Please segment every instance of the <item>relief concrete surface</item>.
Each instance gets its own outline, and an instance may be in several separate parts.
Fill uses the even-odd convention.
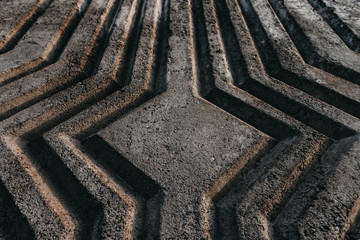
[[[0,0],[0,239],[337,239],[360,239],[360,5],[356,0],[84,0]]]

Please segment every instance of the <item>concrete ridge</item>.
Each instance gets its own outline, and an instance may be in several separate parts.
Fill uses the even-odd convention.
[[[5,25],[0,45],[0,201],[10,207],[0,206],[0,223],[13,222],[15,227],[3,223],[0,229],[0,238],[79,239],[357,239],[359,235],[360,178],[358,173],[360,154],[360,130],[359,39],[349,24],[322,0],[234,0],[78,0],[69,2],[46,0],[25,3],[19,19],[0,19]]]

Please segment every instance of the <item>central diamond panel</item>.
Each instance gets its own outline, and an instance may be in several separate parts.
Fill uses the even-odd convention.
[[[183,190],[196,187],[200,190],[212,183],[220,174],[228,168],[252,146],[263,138],[270,140],[270,138],[252,127],[212,105],[197,98],[180,96],[176,99],[164,99],[167,95],[163,95],[137,109],[100,131],[98,135],[111,145],[136,166],[157,181],[166,191]]]

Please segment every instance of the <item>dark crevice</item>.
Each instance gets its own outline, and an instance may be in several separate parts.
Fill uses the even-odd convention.
[[[27,19],[16,32],[3,46],[0,50],[0,54],[6,53],[14,48],[18,42],[26,33],[41,15],[45,12],[48,7],[53,1],[54,0],[48,0],[39,6],[38,6],[36,10],[31,17]]]
[[[60,123],[70,118],[75,115],[80,111],[92,105],[108,96],[120,88],[120,86],[114,82],[109,86],[93,96],[89,99],[59,115],[54,119],[43,124],[29,132],[24,135],[24,137],[34,135],[40,135],[54,127]],[[95,61],[88,63],[88,66],[93,68],[97,70],[98,64],[99,64],[104,53],[113,29],[114,22],[119,11],[121,6],[122,1],[117,1],[113,6],[112,12],[108,16],[106,21],[107,26],[103,27],[102,32],[97,39],[95,46],[92,50],[92,55],[96,54]],[[61,86],[50,93],[46,94],[49,96],[87,78],[88,76],[82,74],[77,77],[75,77],[67,84]],[[40,96],[36,101],[41,101],[45,96]]]
[[[355,51],[360,53],[360,40],[348,26],[334,13],[334,9],[330,7],[326,6],[326,4],[321,0],[308,0],[308,1],[313,7],[322,17],[327,23],[338,35],[351,50]]]
[[[339,123],[327,117],[322,115],[311,109],[295,101],[290,99],[283,95],[253,80],[249,80],[242,85],[240,87],[251,94],[257,97],[278,109],[291,116],[299,121],[325,135],[331,139],[336,140],[343,138],[348,137],[354,134],[354,131]]]
[[[86,58],[88,59],[85,65],[85,68],[83,72],[75,75],[75,76],[70,75],[65,77],[72,79],[70,80],[65,80],[63,84],[39,96],[28,101],[23,104],[19,105],[0,115],[0,121],[1,121],[15,114],[20,111],[25,109],[39,102],[44,99],[49,97],[63,90],[76,84],[97,73],[100,64],[108,44],[113,31],[114,23],[122,5],[123,0],[115,2],[110,12],[107,16],[105,23],[102,27],[101,31],[97,38],[89,56]],[[116,86],[115,90],[118,88]]]
[[[249,124],[259,130],[278,140],[282,140],[299,134],[295,131],[297,130],[292,129],[284,123],[262,112],[232,96],[229,94],[217,89],[214,89],[204,98],[222,109],[226,111]]]
[[[43,124],[39,127],[23,135],[22,138],[32,140],[24,148],[32,158],[35,163],[42,169],[49,185],[55,190],[59,199],[65,202],[66,207],[81,220],[79,232],[80,239],[89,239],[90,234],[93,234],[94,228],[99,218],[99,213],[103,208],[90,196],[86,196],[88,193],[61,161],[59,157],[46,143],[42,138],[36,138],[33,136],[39,136],[60,123],[72,117],[81,110],[86,108],[103,99],[118,89],[120,87],[114,82],[113,84],[87,101],[82,103],[59,115],[54,119]],[[97,142],[95,138],[95,146],[102,146],[99,148],[92,147],[89,151],[96,149],[102,152],[92,154],[99,154],[100,164],[111,165],[110,169],[117,169],[120,173],[124,174],[126,180],[130,181],[129,177],[134,176],[139,177],[139,182],[130,186],[140,191],[145,191],[142,195],[147,201],[146,203],[147,207],[141,212],[147,216],[136,221],[142,220],[141,225],[147,229],[138,234],[141,240],[144,236],[151,236],[152,239],[160,239],[160,206],[162,201],[162,197],[158,185],[151,184],[148,178],[138,170],[134,170],[134,166],[122,162],[110,161],[114,157],[118,160],[114,152],[110,150],[104,144]],[[154,95],[150,93],[135,101],[132,104],[140,104]],[[167,54],[167,39],[161,42],[163,46],[156,46],[161,52]],[[168,27],[166,22],[163,26],[165,30],[161,30],[163,36],[169,36],[166,31]],[[166,56],[159,55],[156,62],[164,62]],[[156,67],[158,73],[166,72],[166,67]],[[164,79],[154,79],[154,81],[159,81],[156,86],[162,86]],[[163,8],[168,14],[168,1],[165,1]],[[90,143],[84,140],[84,145],[94,143],[94,138],[89,138]],[[161,20],[168,20],[168,15],[165,14]],[[98,226],[96,226],[94,231],[99,232]],[[75,193],[83,195],[80,196],[74,195]],[[129,170],[132,174],[127,176]],[[125,169],[125,171],[121,172],[121,169]],[[95,211],[92,209],[100,209]],[[146,187],[141,189],[144,185]],[[124,111],[132,109],[130,108]]]
[[[228,207],[224,209],[224,208],[215,207],[214,213],[215,215],[214,219],[215,223],[214,232],[212,235],[213,240],[214,239],[222,239],[231,240],[240,239],[236,236],[238,236],[238,225],[237,227],[238,218],[236,212],[236,207],[232,206]]]
[[[201,1],[196,0],[192,0],[191,5],[193,24],[195,52],[197,67],[198,87],[200,95],[210,102],[272,137],[276,139],[266,149],[247,163],[242,170],[237,173],[233,180],[218,193],[212,200],[215,207],[213,215],[213,219],[215,226],[212,227],[211,234],[214,239],[237,239],[238,232],[236,211],[234,206],[229,206],[225,209],[220,209],[217,205],[218,201],[224,197],[236,184],[244,176],[250,174],[258,165],[263,163],[266,155],[279,150],[278,148],[282,145],[283,140],[295,137],[300,134],[295,129],[255,108],[233,96],[221,90],[216,88],[212,71],[212,65],[206,29],[203,7]],[[241,55],[237,54],[235,41],[236,37],[232,36],[227,36],[225,41],[234,46],[233,53],[230,54],[232,58],[236,59],[238,63],[244,63],[239,65],[234,66],[232,61],[229,63],[234,75],[241,81],[247,80],[247,70],[241,66],[246,66]],[[224,32],[231,32],[231,26],[227,25],[224,29],[220,27]],[[219,1],[214,1],[216,8],[223,10],[219,5]],[[221,217],[226,210],[225,218]]]
[[[235,78],[235,84],[251,94],[266,102],[289,115],[320,132],[326,135],[333,140],[337,140],[348,137],[355,134],[355,132],[329,118],[322,115],[293,100],[289,99],[282,94],[262,84],[251,78],[245,68],[246,66],[241,52],[238,43],[230,39],[236,39],[235,33],[224,1],[215,1],[216,10],[225,47],[227,56],[230,60],[230,68],[232,73]],[[291,197],[298,191],[299,187],[304,185],[308,186],[306,181],[309,177],[309,173],[318,167],[321,158],[328,150],[333,141],[328,141],[327,145],[322,147],[322,150],[317,153],[310,166],[307,166],[300,177],[285,195],[280,203],[278,204],[270,217],[270,221],[273,222],[275,217],[281,212],[288,202]],[[295,239],[299,234],[295,231],[289,231],[287,236],[283,239]],[[274,234],[281,239],[281,234],[279,234],[275,224],[274,229]],[[276,59],[275,53],[271,58]],[[265,40],[260,43],[264,44]],[[260,47],[264,50],[264,46]],[[254,27],[261,27],[259,26],[251,26]],[[268,45],[269,49],[272,46]],[[232,228],[237,229],[236,226]]]
[[[85,151],[92,159],[115,179],[120,179],[126,183],[131,188],[143,198],[145,199],[145,205],[138,211],[142,216],[138,216],[135,223],[136,227],[135,238],[140,239],[160,239],[160,209],[163,200],[161,187],[153,180],[115,150],[100,137],[92,134],[98,131],[102,126],[106,126],[114,120],[156,96],[158,94],[166,90],[166,73],[167,69],[166,65],[168,50],[169,24],[169,14],[170,4],[169,0],[162,0],[161,13],[156,31],[156,39],[154,66],[151,75],[150,91],[147,91],[142,95],[136,99],[129,105],[120,109],[90,128],[82,131],[81,135],[75,137],[81,140],[81,144]],[[135,47],[139,41],[145,9],[146,1],[144,1],[138,11],[132,32],[126,44],[125,56],[122,61],[126,60],[121,67],[116,78],[121,80],[121,86],[129,84],[137,49]]]
[[[88,76],[94,75],[97,71],[109,42],[111,36],[114,29],[114,24],[122,5],[123,0],[119,0],[114,2],[107,16],[103,26],[102,25],[101,31],[98,35],[96,39],[93,47],[90,54],[87,58],[87,61],[84,68],[84,73]]]
[[[198,85],[199,94],[202,96],[207,96],[215,87],[214,77],[211,73],[212,68],[211,64],[211,60],[207,35],[207,30],[205,22],[202,2],[199,0],[191,0],[191,8],[194,33],[194,40],[197,69]]]
[[[108,171],[112,172],[112,175],[116,176],[124,180],[135,191],[139,193],[146,201],[152,198],[158,193],[160,189],[159,185],[155,182],[148,176],[140,170],[124,157],[110,146],[110,145],[99,136],[98,135],[94,135],[81,141],[82,145],[86,151],[94,160],[98,164],[103,167]]]
[[[96,94],[95,94],[89,99],[63,112],[60,113],[62,114],[57,114],[54,118],[50,120],[45,122],[37,127],[26,133],[21,137],[26,138],[28,138],[34,135],[41,135],[61,123],[69,119],[77,114],[81,111],[100,101],[108,96],[112,93],[119,89],[119,87],[114,81],[113,84],[109,85],[107,88]]]
[[[350,228],[346,234],[345,238],[343,239],[348,240],[359,240],[360,238],[360,212],[358,212],[354,222],[352,223]]]
[[[28,70],[26,70],[20,73],[15,76],[8,78],[5,80],[0,82],[0,87],[1,87],[19,79],[25,76],[35,72],[44,68],[48,65],[46,61],[41,61],[41,63],[40,63],[34,67]]]
[[[214,78],[212,74],[212,66],[209,47],[203,10],[203,7],[201,1],[193,0],[191,5],[192,7],[192,12],[195,42],[196,55],[198,67],[197,67],[199,83],[199,92],[205,99],[209,101],[233,115],[278,140],[284,139],[292,136],[297,135],[297,131],[291,128],[282,122],[260,111],[225,92],[215,87]]]
[[[82,141],[82,146],[86,152],[95,162],[109,173],[114,179],[118,178],[124,181],[137,193],[144,198],[146,202],[148,202],[162,191],[160,186],[153,180],[115,150],[106,142],[102,138],[97,135],[94,135]],[[141,214],[146,215],[141,218],[144,220],[140,223],[142,227],[138,227],[143,230],[138,237],[140,239],[148,237],[148,233],[152,233],[152,238],[158,239],[160,235],[160,201],[151,209],[142,209]],[[147,229],[146,225],[158,228],[156,229]],[[154,219],[151,215],[159,216]],[[157,221],[155,225],[153,221]]]
[[[16,205],[11,195],[6,188],[2,181],[0,179],[0,239],[10,239],[8,240],[17,239],[30,239],[35,239],[34,231],[31,228],[26,218],[20,211]]]
[[[30,156],[30,160],[33,161],[38,170],[57,197],[76,218],[79,223],[79,228],[77,233],[78,239],[90,239],[97,230],[96,224],[98,219],[103,213],[102,205],[93,197],[71,172],[56,153],[46,142],[42,137],[32,137],[23,148],[26,154]]]
[[[71,18],[67,26],[64,28],[60,38],[58,40],[54,45],[48,55],[46,59],[37,65],[10,78],[6,79],[6,81],[1,82],[0,85],[1,86],[5,85],[11,82],[21,78],[32,73],[44,68],[49,65],[55,63],[61,55],[67,44],[81,20],[87,11],[90,4],[92,0],[85,0],[83,4],[84,5],[82,11],[78,8],[75,14]]]
[[[199,89],[200,95],[217,106],[274,138],[279,142],[276,146],[270,149],[267,153],[276,155],[284,151],[283,147],[289,139],[299,135],[297,131],[275,118],[271,117],[225,92],[215,87],[214,78],[212,74],[212,59],[210,53],[207,36],[205,20],[201,1],[192,0],[192,13],[194,33],[194,39]],[[258,82],[250,77],[233,27],[224,1],[214,1],[216,13],[219,20],[221,34],[223,38],[231,72],[235,79],[235,84],[251,94],[315,129],[333,139],[341,139],[353,135],[353,131],[293,100],[289,99],[282,94]],[[266,70],[274,76],[284,76],[284,71],[280,65],[277,56],[264,31],[251,5],[246,1],[239,0],[242,4],[242,11],[248,11],[246,18],[252,35],[257,36],[255,40],[256,46],[265,65]],[[231,184],[221,191],[213,200],[215,207],[215,228],[212,235],[216,240],[225,237],[236,237],[238,229],[235,212],[235,206],[229,206],[221,209],[215,205],[230,190],[226,189],[235,187]],[[252,174],[258,171],[262,171],[259,166],[268,163],[262,158],[256,161],[251,160],[237,175],[236,179]],[[298,185],[302,183],[306,176],[302,175],[300,179],[295,179],[295,185],[285,192],[285,203],[292,195]],[[311,164],[319,159],[327,150],[333,141],[329,140],[314,156]],[[322,88],[322,91],[311,90],[312,95],[326,94],[330,92],[330,96],[342,97]],[[308,82],[305,78],[306,82],[298,86],[301,90],[305,89]],[[304,163],[302,167],[308,169],[308,164]],[[225,214],[230,219],[222,219]],[[247,190],[252,186],[248,185]],[[286,204],[282,202],[280,206]],[[226,234],[222,231],[226,229]]]
[[[155,93],[160,93],[166,91],[166,79],[167,63],[166,65],[168,50],[169,26],[169,0],[162,0],[161,13],[159,17],[156,30],[156,35],[155,57],[153,70],[151,74],[151,84],[150,89]],[[130,84],[136,56],[143,26],[143,22],[145,14],[145,11],[152,11],[152,9],[146,10],[147,0],[143,0],[139,5],[131,32],[125,44],[125,48],[119,68],[116,74],[116,80],[121,87]]]
[[[142,95],[135,99],[129,104],[119,109],[92,126],[88,129],[84,129],[76,138],[81,140],[86,138],[91,135],[95,134],[98,130],[108,125],[115,120],[146,102],[165,91],[166,91],[166,83],[167,61],[169,41],[169,18],[170,0],[162,0],[161,13],[156,31],[157,37],[156,35],[155,57],[151,74],[150,85],[149,91],[145,91]],[[131,79],[131,73],[133,69],[133,65],[135,60],[136,50],[132,53],[128,53],[133,55],[133,57],[123,57],[122,61],[126,58],[131,62],[123,62],[122,66],[120,66],[117,76],[117,82],[123,86],[130,83]],[[133,37],[138,34],[141,35],[139,31],[140,26],[137,24],[132,33]],[[130,50],[128,46],[126,46],[125,54]]]
[[[131,80],[131,76],[135,60],[136,54],[138,47],[143,25],[143,20],[145,15],[147,0],[142,0],[139,4],[137,10],[135,19],[132,25],[132,29],[130,34],[126,41],[125,45],[125,49],[123,54],[119,68],[116,74],[116,80],[120,86],[124,86],[129,84]]]
[[[159,19],[158,27],[156,36],[156,40],[157,44],[155,50],[156,54],[155,61],[155,65],[152,76],[151,89],[157,94],[165,92],[167,87],[166,84],[167,64],[167,60],[169,45],[168,41],[170,32],[169,26],[170,16],[169,11],[170,13],[170,0],[163,0],[161,12],[161,15]]]
[[[57,61],[60,56],[67,45],[69,41],[80,22],[83,17],[87,11],[92,1],[93,0],[85,0],[82,7],[78,8],[75,13],[71,18],[68,24],[63,30],[61,36],[53,47],[48,56],[46,60],[47,65],[53,64],[53,63]]]
[[[216,11],[220,26],[222,38],[224,42],[226,54],[227,54],[230,64],[230,70],[234,77],[234,84],[256,97],[280,110],[307,125],[333,139],[338,139],[353,135],[353,131],[327,117],[326,117],[307,107],[264,85],[250,77],[247,70],[247,66],[243,56],[235,34],[234,28],[231,22],[228,10],[224,0],[214,1]],[[276,57],[275,54],[269,54],[272,61],[276,61]],[[355,112],[356,111],[355,106],[351,106],[351,110]],[[270,49],[271,45],[265,45]],[[360,103],[357,103],[358,106],[360,110]],[[261,41],[262,44],[267,41]],[[259,28],[255,31],[260,31]],[[256,27],[260,26],[252,26]]]
[[[143,104],[144,103],[150,100],[156,96],[154,93],[150,92],[144,92],[144,94],[143,94],[136,99],[135,99],[129,104],[125,106],[120,108],[107,116],[102,118],[101,121],[95,123],[90,127],[86,129],[82,129],[81,133],[77,134],[79,135],[74,136],[74,138],[81,140],[86,138],[94,134],[100,130],[101,129],[107,126],[113,122],[117,119],[122,116]]]
[[[339,140],[354,135],[354,131],[331,119],[322,115],[270,88],[262,84],[251,78],[245,68],[246,64],[244,60],[239,46],[237,42],[232,39],[236,39],[235,33],[224,1],[215,1],[216,10],[227,55],[230,60],[230,68],[232,73],[235,78],[235,84],[251,94],[255,96],[325,135],[334,140]],[[292,197],[303,188],[308,188],[310,184],[314,192],[312,196],[321,190],[321,187],[329,176],[328,172],[321,174],[321,181],[318,176],[316,179],[309,180],[312,175],[317,174],[323,163],[320,160],[332,144],[332,141],[328,141],[328,143],[319,151],[315,155],[309,166],[307,166],[295,183],[285,194],[281,201],[275,208],[271,215],[269,220],[273,223],[275,218],[287,208]],[[282,76],[280,79],[287,83],[292,82],[288,79],[294,78],[299,83],[303,82],[295,74],[282,70],[278,63],[276,55],[267,39],[258,19],[253,11],[253,15],[250,14],[246,16],[247,21],[252,20],[249,26],[252,35],[256,37],[255,41],[263,61],[268,61],[266,64],[267,70],[275,76]],[[305,86],[307,88],[305,92],[310,92],[317,97],[323,98],[327,95],[333,105],[340,106],[356,116],[360,115],[357,111],[359,104],[355,102],[351,102],[350,106],[347,98],[332,92],[323,87],[319,87],[307,81],[302,85],[294,85],[303,91]],[[299,233],[293,228],[295,226],[279,227],[289,235],[284,236],[279,230],[278,226],[275,223],[273,231],[275,237],[281,239],[298,239]],[[242,6],[243,10],[254,11],[250,5]],[[218,209],[217,218],[220,218],[220,211],[230,211],[230,209]],[[236,226],[232,226],[232,231],[236,234]],[[331,165],[331,169],[334,169],[337,162]],[[307,205],[304,204],[302,212],[306,209]],[[294,205],[293,208],[298,208],[298,205]],[[219,232],[217,238],[221,237]],[[277,65],[274,69],[272,65]],[[341,101],[340,104],[335,101]],[[316,186],[313,185],[315,180]]]
[[[282,23],[284,27],[289,34],[290,37],[307,63],[316,67],[345,79],[356,84],[360,85],[360,73],[345,67],[341,65],[334,62],[330,62],[318,54],[314,46],[298,24],[285,6],[282,0],[269,0],[269,2]],[[249,0],[238,0],[242,5]]]
[[[341,153],[331,152],[333,148],[336,149],[336,145],[341,143],[341,141],[333,142],[331,140],[318,156],[303,172],[296,184],[292,186],[291,191],[282,200],[270,215],[269,220],[273,226],[273,236],[277,239],[300,239],[300,234],[297,225],[298,220],[302,218],[317,196],[320,192],[324,191],[326,182],[327,182],[333,170],[337,168],[341,158]],[[347,152],[351,148],[351,144],[342,144],[342,152]],[[299,200],[299,195],[301,196],[301,200]],[[325,157],[330,155],[332,157]],[[285,223],[286,227],[283,227]],[[293,199],[297,197],[297,199]]]
[[[271,141],[265,148],[261,150],[235,175],[229,183],[216,194],[212,200],[215,207],[214,210],[214,219],[215,223],[214,227],[214,231],[212,235],[214,239],[233,239],[238,234],[238,228],[237,224],[238,222],[236,212],[236,204],[229,204],[225,207],[219,207],[223,199],[227,197],[232,193],[235,188],[236,193],[240,188],[238,188],[239,185],[246,186],[245,188],[249,189],[254,186],[259,176],[262,176],[259,173],[265,169],[267,169],[262,166],[270,163],[266,157],[266,156],[270,155],[279,150],[281,147],[278,141]],[[246,181],[250,179],[252,180],[250,181]],[[240,201],[236,201],[237,204]],[[252,176],[251,178],[248,176]]]
[[[253,37],[253,40],[260,56],[267,73],[271,76],[314,97],[319,99],[344,111],[356,117],[360,117],[360,103],[348,98],[329,89],[315,82],[309,80],[296,74],[283,69],[273,47],[270,42],[260,21],[253,8],[247,0],[239,0],[240,6],[241,7],[250,32]],[[239,61],[240,56],[243,56],[241,52],[238,48],[238,43],[228,43],[226,40],[234,34],[231,28],[228,32],[223,31],[222,34],[224,36],[227,52],[236,69],[245,66],[244,60]],[[221,25],[232,25],[228,15],[228,11],[223,10],[222,14],[219,14],[219,18],[224,18],[219,23],[225,22]],[[247,73],[241,78],[234,70],[235,84],[240,86],[244,79],[250,78]],[[223,8],[227,7],[223,4],[220,4]],[[238,57],[234,59],[233,55],[237,55]]]
[[[271,44],[270,39],[268,38],[263,26],[262,25],[259,18],[256,13],[254,9],[248,0],[238,0],[241,10],[249,30],[251,34],[257,50],[259,54],[265,69],[271,76],[275,76],[282,72],[283,70],[275,50]],[[226,23],[231,23],[231,21],[225,19]],[[226,7],[226,5],[222,4],[223,7]],[[224,17],[229,14],[224,11],[227,14]],[[229,16],[225,17],[229,19]]]
[[[0,115],[0,121],[2,121],[19,112],[49,97],[50,97],[55,94],[81,81],[86,78],[86,76],[82,74],[80,74],[72,78],[71,81],[63,81],[67,83],[65,83],[60,86],[59,86],[51,91],[45,93],[35,98],[33,98],[29,100],[22,104],[17,105],[9,110],[1,114]]]
[[[72,174],[61,161],[61,160],[46,143],[42,138],[35,139],[34,136],[39,136],[60,123],[72,117],[82,109],[84,109],[109,95],[120,87],[114,82],[114,84],[91,98],[91,99],[59,115],[54,119],[45,123],[22,136],[25,139],[31,139],[31,141],[25,148],[33,158],[37,164],[41,166],[44,172],[48,172],[51,176],[47,176],[50,185],[59,192],[58,196],[61,200],[66,196],[70,196],[66,199],[74,198],[72,190],[66,189],[66,186],[76,186],[77,182],[64,184],[64,181],[71,181],[58,179],[61,174]],[[123,161],[119,163],[115,161],[108,161],[114,158],[118,160],[115,151],[111,151],[104,141],[99,143],[94,137],[90,137],[88,142],[84,140],[84,146],[96,142],[95,146],[102,146],[97,150],[100,152],[92,152],[92,154],[100,154],[99,159],[101,164],[110,165],[110,169],[116,168],[129,182],[129,177],[134,176],[134,171],[140,182],[129,185],[137,190],[144,192],[143,197],[148,200],[146,204],[151,208],[140,212],[147,215],[142,225],[147,226],[147,230],[139,234],[141,239],[144,234],[158,240],[160,231],[159,227],[160,223],[160,208],[158,207],[154,210],[154,206],[160,206],[162,201],[160,192],[158,185],[151,184],[148,178],[133,166]],[[82,218],[83,224],[80,235],[86,239],[90,231],[90,217],[94,225],[98,217],[94,216],[89,216],[85,214],[85,208],[90,204],[84,204],[83,208],[76,206],[71,201],[66,203],[67,207],[72,210]],[[128,108],[120,110],[103,121],[100,125],[115,117],[115,115],[131,110],[134,105],[138,105],[155,96],[155,94],[149,92],[133,102]],[[165,22],[159,30],[163,36],[168,37],[169,1],[165,0],[163,6],[163,13],[160,20]],[[162,40],[159,46],[155,49],[159,49],[161,53],[167,54],[168,39]],[[156,72],[152,74],[157,77],[166,72],[166,67],[156,67]],[[163,87],[165,79],[161,77],[154,79],[155,85]],[[166,55],[157,54],[156,63],[162,63],[167,59]],[[56,165],[52,171],[49,167],[49,155],[51,159],[56,159]],[[132,171],[131,176],[127,175],[127,171]],[[90,155],[92,150],[97,148],[92,147],[89,151]],[[66,175],[66,179],[72,179]],[[125,169],[125,171],[121,172],[121,169]],[[80,191],[81,184],[80,185],[78,191]],[[96,127],[95,125],[92,130]]]
[[[243,56],[238,39],[235,32],[234,26],[232,23],[231,18],[229,14],[229,10],[224,0],[217,1],[213,1],[215,8],[216,16],[218,20],[219,27],[224,45],[229,65],[231,73],[236,84],[242,84],[250,78],[244,56]],[[271,62],[277,58],[275,56],[269,55]],[[256,28],[255,31],[259,31]]]
[[[285,70],[274,77],[278,79],[289,85],[294,87],[308,94],[329,104],[334,106],[339,109],[347,113],[356,117],[360,118],[360,103],[327,88],[321,85],[302,77]]]

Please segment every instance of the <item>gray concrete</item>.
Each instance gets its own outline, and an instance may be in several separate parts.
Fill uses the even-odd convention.
[[[0,238],[9,239],[277,239],[359,239],[360,174],[360,58],[358,47],[357,6],[345,13],[351,1],[303,0],[299,1],[281,0],[202,0],[144,0],[68,1],[10,2],[0,1],[5,6],[0,14],[0,39],[12,39],[13,48],[0,48]],[[15,6],[24,6],[16,12]]]

